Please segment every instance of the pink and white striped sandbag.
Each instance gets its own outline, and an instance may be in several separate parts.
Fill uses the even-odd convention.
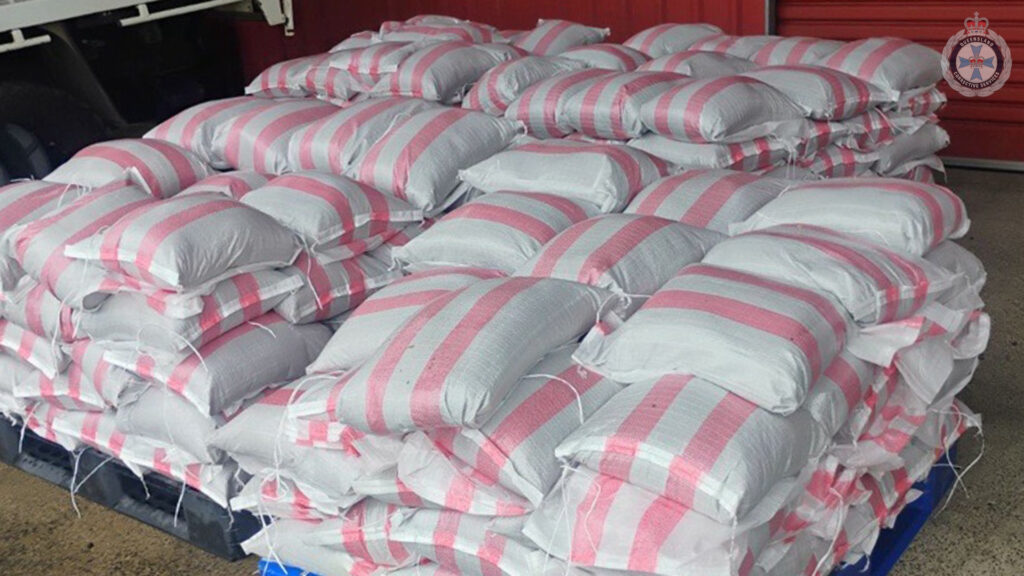
[[[459,171],[496,154],[508,146],[518,130],[514,122],[469,110],[445,108],[421,112],[400,121],[372,146],[360,160],[354,164],[348,174],[359,181],[407,201],[429,215],[442,209],[463,194],[466,187],[461,187],[458,178]]]
[[[883,245],[891,249],[921,256],[945,240],[961,238],[966,234],[970,224],[963,201],[956,194],[944,187],[891,178],[840,178],[825,181],[800,183],[788,189],[785,194],[767,204],[745,222],[729,227],[733,234],[746,232],[783,224],[813,225],[828,228]]]
[[[754,62],[763,66],[795,65],[804,64],[815,64],[834,53],[842,47],[844,42],[808,37],[791,36],[793,37],[776,37],[771,39],[757,52],[749,58]]]
[[[539,141],[530,139],[517,146],[487,159],[461,172],[460,177],[473,188],[486,192],[513,191],[547,193],[597,204],[602,212],[619,211],[642,189],[653,181],[670,173],[669,165],[642,152],[617,144],[595,144],[565,140],[547,140]]]
[[[925,116],[936,113],[944,107],[948,101],[947,95],[935,86],[930,86],[907,91],[900,94],[897,110],[906,111],[915,116]]]
[[[369,498],[354,505],[341,517],[322,522],[316,530],[310,533],[306,539],[308,543],[343,551],[355,558],[384,567],[399,567],[417,563],[417,556],[392,538],[392,531],[402,518],[412,513],[410,509],[382,502]]]
[[[462,108],[477,110],[501,117],[513,101],[532,85],[559,74],[584,69],[584,62],[558,57],[528,56],[499,64],[484,73],[476,84],[471,88],[462,102]]]
[[[883,175],[904,173],[908,170],[904,167],[910,162],[932,156],[948,146],[950,142],[949,134],[938,125],[929,123],[912,133],[897,135],[890,145],[882,147],[877,150],[877,162],[873,165],[874,170]]]
[[[475,44],[497,42],[503,39],[497,29],[485,24],[468,21],[443,22],[439,21],[426,21],[408,22],[392,30],[382,31],[380,36],[382,41],[389,42],[412,42],[438,40],[456,40]]]
[[[256,110],[264,109],[274,105],[272,100],[243,96],[210,101],[195,105],[173,116],[146,133],[144,138],[168,141],[193,152],[216,169],[230,169],[231,167],[216,150],[215,139],[217,128],[241,115]]]
[[[729,225],[744,221],[758,209],[779,195],[790,183],[776,178],[760,177],[750,173],[727,170],[693,169],[653,182],[638,194],[625,210],[627,214],[655,216],[727,234]]]
[[[849,135],[845,141],[840,142],[843,146],[857,150],[870,151],[875,150],[893,141],[898,131],[892,120],[888,118],[886,114],[878,110],[871,110],[866,113],[847,120],[841,123],[847,128]]]
[[[466,92],[484,73],[505,60],[496,53],[463,41],[448,41],[427,44],[409,56],[399,64],[395,72],[384,78],[374,87],[371,93],[376,96],[407,96],[449,104],[460,102]]]
[[[432,219],[426,219],[419,223],[408,225],[392,236],[381,243],[379,246],[368,251],[370,256],[394,268],[400,268],[400,265],[394,256],[396,250],[406,245],[430,228],[436,221]]]
[[[315,495],[310,495],[295,482],[281,475],[275,475],[272,470],[252,477],[230,503],[233,511],[245,510],[255,514],[271,516],[280,520],[299,520],[309,522],[315,522],[338,517],[343,511],[337,507],[327,504]]]
[[[285,566],[302,566],[313,573],[326,575],[341,574],[352,576],[377,576],[382,568],[355,558],[345,552],[330,547],[307,544],[308,537],[319,528],[319,523],[314,521],[278,519],[240,544],[245,552],[265,558],[271,558]]]
[[[889,37],[877,37],[858,40],[846,43],[831,55],[821,59],[817,64],[838,70],[860,78],[884,89],[900,92],[937,84],[942,79],[941,58],[939,53],[932,49],[905,39]]]
[[[557,278],[586,284],[631,297],[644,297],[652,294],[688,264],[701,261],[707,251],[725,237],[719,233],[690,226],[655,216],[608,214],[589,219],[570,226],[545,245],[539,252],[515,271],[515,275],[542,278]]]
[[[521,496],[536,507],[561,476],[562,466],[554,456],[556,447],[621,389],[620,385],[593,372],[583,370],[570,359],[575,347],[569,346],[552,352],[533,368],[512,391],[496,412],[478,429],[444,429],[430,433],[431,438],[446,453],[472,467],[478,479],[486,483],[496,483]]]
[[[0,416],[12,421],[17,420],[28,423],[31,418],[28,417],[32,403],[26,400],[16,397],[14,393],[17,385],[39,373],[32,366],[11,355],[0,349]],[[36,430],[34,426],[26,426],[31,430]]]
[[[774,523],[771,515],[756,509],[743,522],[723,524],[678,503],[612,477],[577,468],[568,473],[527,521],[524,533],[547,553],[572,565],[633,573],[669,575],[690,574],[705,576],[726,576],[747,573],[762,549],[768,544]],[[762,505],[766,509],[777,508],[783,492],[793,490],[792,485],[785,485],[774,491]]]
[[[301,286],[278,304],[275,311],[293,324],[304,324],[333,318],[357,306],[376,290],[401,277],[402,272],[365,254],[349,259],[326,264],[304,252],[286,272],[293,278],[301,278]]]
[[[981,260],[973,253],[953,241],[944,241],[923,256],[926,260],[966,279],[975,292],[980,294],[987,281],[987,273]]]
[[[671,72],[697,79],[703,79],[740,74],[757,68],[757,65],[748,60],[737,57],[719,53],[687,50],[682,52],[672,53],[652,60],[640,66],[638,71],[654,71]]]
[[[283,267],[293,263],[299,251],[299,244],[294,235],[269,216],[230,198],[215,194],[204,194],[182,197],[143,205],[125,214],[115,222],[105,222],[107,228],[91,237],[69,245],[65,251],[66,257],[75,258],[84,265],[94,264],[118,274],[126,275],[163,290],[182,292],[210,287],[236,274]]]
[[[330,330],[320,325],[295,326],[288,323],[277,314],[272,312],[230,331],[199,350],[199,354],[173,358],[144,354],[131,349],[108,350],[104,357],[107,362],[165,386],[173,392],[183,396],[195,405],[203,414],[211,415],[225,412],[273,384],[288,381],[301,376],[309,362],[318,354],[330,337]]]
[[[856,77],[832,69],[810,65],[781,65],[761,68],[745,73],[744,76],[756,79],[773,87],[784,94],[802,110],[810,118],[820,120],[844,120],[866,112],[871,109],[889,105],[895,103],[895,93],[890,93]]]
[[[945,177],[945,166],[940,158],[935,155],[930,155],[923,158],[908,161],[896,167],[889,173],[886,176],[896,177],[916,182],[931,184],[937,184],[939,179]]]
[[[178,355],[202,347],[234,328],[268,313],[303,285],[300,278],[272,270],[264,270],[259,272],[238,274],[217,284],[211,293],[203,297],[204,307],[200,315],[182,319],[168,317],[161,313],[159,306],[154,307],[145,294],[125,292],[111,296],[95,311],[81,311],[76,314],[74,326],[76,339],[86,338],[103,343],[123,346],[134,344],[142,350],[165,355]]]
[[[684,24],[666,23],[649,28],[636,34],[625,41],[624,45],[646,54],[653,58],[658,58],[668,55],[688,50],[699,39],[723,33],[721,29],[710,24],[697,23],[691,24]]]
[[[763,48],[779,38],[778,36],[755,35],[745,36],[737,36],[725,34],[708,36],[699,40],[689,47],[689,50],[712,52],[726,54],[750,60]]]
[[[413,492],[398,479],[397,465],[365,474],[356,480],[353,484],[353,489],[357,494],[365,496],[367,501],[378,501],[398,506],[420,508],[429,507],[428,503],[423,502],[421,498]]]
[[[62,302],[76,309],[93,308],[107,296],[95,294],[105,279],[102,269],[64,255],[66,247],[89,238],[114,224],[124,216],[141,207],[158,204],[149,193],[138,187],[124,183],[115,183],[93,191],[20,228],[10,239],[12,251],[20,267],[29,275],[44,286]]]
[[[843,304],[854,320],[863,325],[893,322],[912,316],[929,303],[941,299],[959,283],[956,275],[919,257],[890,250],[870,241],[815,226],[781,225],[737,236],[712,248],[704,260],[705,264],[744,271],[829,293]]]
[[[588,86],[593,80],[611,75],[609,71],[597,69],[585,69],[571,72],[561,73],[545,80],[537,82],[528,88],[508,106],[505,112],[505,118],[524,123],[528,134],[540,138],[560,138],[571,133],[572,129],[564,119],[559,117],[558,113],[563,103]]]
[[[38,219],[50,212],[76,199],[87,190],[78,187],[37,181],[14,182],[0,188],[0,290],[12,290],[24,274],[14,256],[10,241],[16,227]]]
[[[47,176],[47,181],[66,184],[70,186],[96,187],[127,180],[145,189],[155,198],[170,198],[182,190],[212,174],[212,168],[196,154],[169,142],[155,139],[123,139],[98,143],[85,147]]]
[[[69,410],[83,412],[103,412],[108,406],[101,400],[97,401],[95,395],[82,393],[77,384],[73,384],[66,374],[59,374],[52,378],[48,378],[38,370],[34,369],[26,376],[17,378],[13,383],[12,392],[15,399],[28,404],[48,403]]]
[[[208,443],[215,429],[226,421],[222,415],[209,416],[200,412],[186,399],[162,387],[153,387],[147,389],[136,397],[121,404],[116,411],[116,427],[122,434],[146,438],[167,445],[184,452],[187,460],[207,464],[213,464],[223,461],[225,455],[220,450],[210,447]]]
[[[329,57],[326,57],[307,71],[303,80],[304,89],[309,94],[337,106],[347,106],[352,100],[370,91],[379,79],[378,75],[354,73],[331,66]]]
[[[330,50],[331,53],[354,49],[357,48],[362,48],[379,43],[379,36],[378,31],[370,30],[365,30],[359,32],[353,33],[344,40],[333,46]]]
[[[801,405],[809,389],[845,345],[851,323],[843,307],[824,293],[737,271],[700,264],[688,266],[654,294],[641,309],[609,336],[596,328],[584,340],[575,356],[576,361],[619,382],[634,382],[671,374],[692,374],[709,381],[769,411],[789,415]],[[750,349],[762,351],[756,358],[749,356]]]
[[[0,293],[0,316],[23,328],[52,341],[68,343],[73,341],[75,329],[72,309],[64,305],[43,286],[28,276],[24,276],[11,291]]]
[[[247,194],[241,199],[242,203],[268,215],[297,235],[308,249],[318,253],[319,249],[345,245],[353,241],[384,233],[388,228],[401,228],[410,223],[422,220],[422,212],[406,202],[344,176],[308,171],[300,171],[275,178],[266,185]]]
[[[744,142],[756,138],[771,135],[777,137],[801,137],[807,128],[803,113],[792,100],[776,89],[762,82],[743,76],[727,76],[701,80],[682,80],[643,104],[639,117],[645,128],[662,136],[697,143],[724,142]]]
[[[879,156],[877,152],[861,151],[852,149],[837,145],[830,145],[823,148],[812,155],[796,160],[795,167],[804,168],[817,175],[827,178],[869,177],[876,175],[872,170],[877,163]]]
[[[452,266],[464,266],[496,270],[509,275],[532,257],[547,243],[568,227],[598,214],[598,207],[588,202],[549,194],[522,192],[497,192],[487,194],[464,205],[444,217],[428,230],[407,244],[394,250],[394,256],[406,270],[413,271]]]
[[[584,63],[589,68],[597,68],[620,72],[632,71],[650,60],[649,56],[638,50],[621,44],[600,43],[569,49],[559,54],[559,56]]]
[[[574,95],[559,102],[557,113],[559,120],[578,132],[587,136],[601,139],[624,140],[639,136],[647,129],[642,123],[641,111],[645,105],[655,99],[684,77],[670,72],[638,72],[615,73],[589,80]]]
[[[730,169],[750,172],[784,164],[790,158],[793,146],[784,140],[772,137],[761,137],[747,142],[731,143],[713,143],[705,144],[679,141],[656,134],[649,134],[629,141],[629,146],[684,169]]]
[[[374,142],[378,141],[398,120],[426,110],[436,108],[437,104],[414,98],[386,98],[366,100],[337,111],[308,125],[294,133],[289,144],[288,164],[291,171],[312,170],[342,174],[349,170]]]
[[[279,174],[288,170],[288,148],[291,136],[300,129],[335,112],[337,108],[329,103],[311,99],[276,99],[266,105],[246,110],[219,124],[213,137],[212,154],[218,167],[248,170],[271,174]]]
[[[336,332],[321,354],[306,370],[310,374],[350,371],[368,358],[382,345],[386,342],[391,333],[434,300],[464,288],[482,280],[499,278],[503,275],[499,271],[465,267],[449,267],[416,273],[396,281],[371,296],[354,310]]]
[[[231,171],[210,176],[183,190],[179,195],[186,195],[216,193],[238,200],[254,189],[264,186],[271,180],[272,176],[252,171]]]
[[[796,162],[812,157],[833,145],[859,152],[871,152],[857,147],[849,147],[851,131],[848,125],[844,122],[820,121],[811,121],[808,130],[801,141],[797,146],[795,154],[795,162],[791,166],[796,166]]]
[[[254,78],[245,88],[245,95],[269,98],[279,98],[286,97],[301,98],[311,94],[306,88],[306,77],[308,72],[329,57],[329,53],[321,53],[287,60],[271,65]]]
[[[66,373],[70,389],[75,398],[87,404],[117,408],[123,403],[132,400],[147,384],[136,375],[120,368],[113,366],[104,359],[105,348],[89,340],[79,340],[70,345],[67,349],[71,362]]]
[[[592,28],[578,23],[562,20],[541,19],[535,28],[516,40],[514,45],[536,55],[546,56],[557,55],[569,49],[580,46],[602,42],[610,33],[609,29]]]
[[[392,334],[388,341],[359,368],[345,375],[336,385],[341,388],[335,414],[338,419],[367,432],[381,434],[418,429],[428,430],[451,426],[479,426],[493,413],[517,382],[550,350],[573,340],[595,323],[604,293],[591,287],[554,279],[512,278],[481,281],[432,301]],[[488,362],[475,361],[486,356]]]

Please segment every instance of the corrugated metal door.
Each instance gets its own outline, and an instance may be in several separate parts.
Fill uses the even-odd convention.
[[[1024,62],[1024,3],[1017,1],[1001,1],[965,2],[954,0],[941,0],[902,2],[878,0],[776,0],[776,33],[783,35],[803,35],[848,40],[872,36],[896,36],[909,38],[941,51],[950,37],[963,27],[963,20],[977,12],[990,20],[990,27],[1005,39],[1019,62]],[[1024,162],[1024,67],[1019,66],[1012,70],[1007,84],[1000,90],[987,98],[965,98],[947,86],[943,88],[951,102],[941,113],[942,125],[950,132],[952,144],[943,154],[952,157]]]

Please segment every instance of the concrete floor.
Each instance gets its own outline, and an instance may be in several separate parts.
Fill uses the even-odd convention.
[[[990,280],[984,296],[994,324],[991,343],[974,381],[962,397],[968,405],[984,416],[984,457],[965,479],[969,494],[959,490],[946,510],[925,527],[892,576],[1016,576],[1024,573],[1024,387],[1018,382],[1016,370],[1024,368],[1024,175],[979,171],[951,170],[949,185],[965,198],[974,227],[962,244],[977,254],[987,266]],[[0,574],[77,575],[252,575],[256,562],[227,563],[118,514],[80,500],[81,520],[74,515],[67,492],[0,464]],[[981,440],[969,438],[961,443],[961,464],[973,460],[981,447]]]

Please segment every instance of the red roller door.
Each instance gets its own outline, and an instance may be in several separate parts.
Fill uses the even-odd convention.
[[[1024,3],[1011,1],[966,3],[952,0],[900,2],[877,0],[842,1],[838,0],[776,0],[776,32],[782,35],[804,35],[849,40],[870,36],[896,36],[909,38],[941,51],[950,36],[963,28],[963,20],[977,12],[990,20],[990,27],[1005,39],[1019,62],[1024,62]],[[946,86],[944,90],[950,98],[950,104],[941,113],[943,126],[950,132],[952,144],[944,153],[951,157],[1018,162],[1024,162],[1024,88],[1024,67],[1017,66],[1003,89],[986,98],[965,98]]]

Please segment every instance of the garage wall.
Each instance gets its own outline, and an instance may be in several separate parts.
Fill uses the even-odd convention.
[[[963,27],[963,20],[977,11],[990,20],[990,27],[1005,38],[1018,62],[1024,63],[1024,2],[1014,1],[991,2],[985,1],[964,2],[952,0],[909,1],[859,0],[855,2],[836,0],[777,0],[776,31],[782,35],[804,35],[849,40],[870,36],[897,36],[911,39],[941,51],[950,37]],[[950,132],[952,144],[942,154],[950,156],[1024,162],[1024,84],[1024,65],[1017,64],[1004,88],[986,98],[966,98],[943,84],[951,103],[941,113],[943,126]]]

